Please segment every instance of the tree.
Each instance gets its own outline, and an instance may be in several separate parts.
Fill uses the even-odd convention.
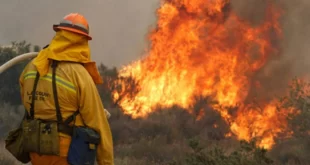
[[[35,52],[39,52],[41,50],[40,46],[36,45],[33,47],[33,51]]]
[[[19,83],[19,77],[22,71],[25,66],[29,61],[24,61],[19,64],[12,67],[8,69],[8,70],[1,74],[0,83],[0,101],[3,102],[9,103],[14,105],[18,105],[21,104],[20,92]],[[5,46],[0,46],[0,65],[1,65],[20,54],[27,53],[31,51],[31,44],[24,41],[19,42],[13,41],[10,46],[4,47]],[[35,45],[33,48],[35,51],[39,51],[40,47]]]

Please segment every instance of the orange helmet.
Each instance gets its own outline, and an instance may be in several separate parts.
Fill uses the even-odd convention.
[[[92,38],[89,34],[89,26],[87,21],[84,16],[81,15],[77,13],[71,13],[67,15],[66,15],[61,22],[57,25],[53,25],[54,32],[55,31],[59,31],[57,30],[61,29],[69,31],[87,36],[88,38],[88,40],[92,40]]]

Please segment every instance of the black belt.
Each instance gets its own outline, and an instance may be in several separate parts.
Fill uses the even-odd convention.
[[[58,131],[66,134],[72,136],[73,134],[73,126],[71,126],[63,124],[58,124]]]

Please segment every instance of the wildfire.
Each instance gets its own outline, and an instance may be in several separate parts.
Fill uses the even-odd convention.
[[[275,56],[279,54],[278,48],[271,42],[281,37],[281,28],[278,21],[282,12],[271,3],[267,6],[265,21],[261,25],[253,27],[250,23],[239,18],[231,9],[229,0],[165,0],[157,11],[158,19],[156,29],[150,33],[149,38],[151,42],[150,49],[145,57],[123,68],[120,72],[120,76],[132,76],[138,81],[140,90],[135,94],[133,98],[127,97],[122,98],[119,103],[126,114],[131,114],[134,118],[147,116],[158,105],[169,107],[175,104],[187,108],[193,103],[193,95],[212,95],[222,106],[232,106],[240,104],[235,116],[230,115],[226,109],[216,108],[230,125],[232,131],[238,138],[248,140],[257,136],[263,137],[258,145],[269,149],[274,143],[274,137],[286,127],[285,118],[286,114],[279,114],[276,110],[276,104],[273,100],[263,104],[260,110],[253,108],[248,104],[244,103],[247,98],[251,88],[255,88],[253,80],[255,73],[264,67],[271,56]],[[115,99],[118,99],[119,93],[115,93]]]

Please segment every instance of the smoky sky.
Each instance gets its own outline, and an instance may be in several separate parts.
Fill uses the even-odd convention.
[[[253,96],[268,99],[277,96],[283,95],[286,91],[289,81],[296,77],[303,77],[309,75],[310,71],[310,18],[310,0],[273,0],[277,5],[281,7],[283,11],[280,22],[283,34],[281,39],[277,39],[276,44],[272,45],[280,51],[277,57],[267,62],[265,67],[255,75],[254,80],[261,82],[262,87],[258,90],[254,88],[251,89],[249,96]],[[264,21],[267,8],[269,0],[232,0],[232,8],[239,16],[241,18],[250,22],[254,26],[258,25]],[[253,87],[255,82],[253,80]]]
[[[283,33],[281,40],[277,41],[280,45],[279,49],[280,51],[280,58],[277,59],[271,62],[268,67],[276,67],[282,65],[285,67],[290,67],[290,72],[294,76],[299,76],[310,73],[310,45],[310,9],[310,0],[275,0],[276,4],[282,8],[283,12],[282,17],[281,15],[280,23]],[[252,21],[253,24],[257,24],[261,23],[264,19],[264,13],[265,13],[268,0],[232,0],[232,5],[240,17],[244,18],[249,21]],[[283,72],[288,74],[287,70]]]
[[[64,15],[73,12],[79,12],[85,16],[88,20],[90,25],[90,32],[94,39],[90,42],[93,60],[99,63],[101,62],[108,66],[115,66],[119,67],[137,59],[141,57],[144,49],[147,45],[147,40],[146,36],[151,28],[156,24],[156,10],[159,6],[160,0],[92,0],[88,1],[82,0],[66,1],[56,0],[52,1],[24,0],[0,0],[0,20],[1,24],[0,29],[0,44],[8,44],[12,41],[25,40],[37,45],[44,46],[49,43],[54,33],[52,29],[52,24],[58,23]],[[281,23],[283,30],[283,41],[281,41],[281,59],[270,63],[268,67],[274,70],[278,70],[282,75],[280,67],[285,67],[285,73],[290,72],[294,75],[299,76],[307,73],[310,68],[309,56],[310,48],[309,44],[310,38],[310,0],[276,0],[277,3],[282,6],[285,12],[282,18]],[[253,25],[261,23],[263,20],[267,0],[231,0],[232,8],[239,16],[253,23]]]
[[[119,67],[139,58],[147,44],[147,40],[146,36],[151,26],[156,25],[156,9],[159,5],[159,0],[153,0],[78,0],[70,1],[56,0],[50,1],[28,0],[0,0],[0,44],[10,44],[11,41],[17,41],[24,40],[42,47],[49,43],[55,33],[52,29],[52,25],[58,23],[66,14],[73,12],[78,12],[82,14],[88,19],[90,27],[90,33],[94,39],[90,43],[93,60],[99,63],[101,62],[110,67],[115,66]]]

